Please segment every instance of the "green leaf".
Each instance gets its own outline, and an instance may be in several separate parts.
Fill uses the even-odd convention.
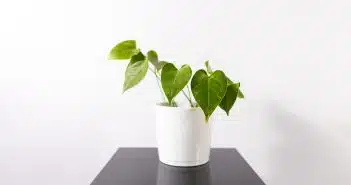
[[[209,74],[213,73],[212,69],[209,64],[209,61],[206,61],[205,63],[206,69]]]
[[[160,61],[158,64],[157,71],[159,71],[169,62],[165,61]]]
[[[224,110],[229,117],[229,113],[235,102],[238,94],[240,83],[230,83],[232,84],[228,84],[226,93],[220,104],[219,103],[220,108]]]
[[[156,51],[152,50],[150,50],[147,54],[148,59],[153,65],[156,69],[158,71],[160,71],[163,67],[164,65],[168,63],[169,62],[163,61],[159,61],[158,57],[158,53],[157,55]]]
[[[174,97],[186,86],[190,79],[192,74],[192,71],[189,65],[184,65],[178,70],[172,63],[168,63],[164,65],[164,66],[161,73],[161,81],[162,87],[170,105],[172,102]]]
[[[227,84],[229,85],[234,83],[235,82],[231,81],[227,76]]]
[[[227,80],[225,75],[222,71],[218,70],[214,71],[210,76],[208,76],[206,71],[202,69],[200,70],[199,70],[195,73],[191,82],[191,87],[193,95],[198,104],[203,111],[205,115],[206,120],[207,122],[209,118],[216,108],[218,106],[225,95],[227,87]]]
[[[244,99],[244,95],[242,91],[239,89],[238,91],[238,95],[237,96],[242,99]]]
[[[124,83],[123,92],[124,92],[138,84],[142,80],[143,80],[146,75],[148,68],[148,62],[145,57],[140,51],[137,55],[132,56],[132,57],[129,64],[128,65],[125,74],[125,79]]]
[[[157,53],[153,50],[149,50],[151,51],[148,51],[147,56],[149,61],[157,68],[157,66],[159,62]]]
[[[240,84],[239,82],[239,87],[237,95],[238,98],[244,99],[244,95],[240,89]],[[229,85],[235,83],[233,82],[232,82],[227,76],[228,84]]]
[[[110,53],[109,54],[109,59],[112,60],[124,60],[129,59],[134,55],[138,53],[139,51],[136,47],[136,41],[134,40],[127,40],[122,42],[121,42],[111,49]]]

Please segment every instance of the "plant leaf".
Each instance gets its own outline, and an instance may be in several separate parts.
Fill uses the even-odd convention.
[[[147,73],[148,67],[148,62],[145,57],[140,51],[137,55],[132,56],[132,57],[129,64],[128,65],[125,74],[125,79],[123,87],[123,92],[124,92],[138,84],[142,80],[143,80]]]
[[[169,62],[165,61],[161,61],[158,63],[157,70],[158,71],[159,71]]]
[[[225,95],[227,87],[227,79],[225,75],[222,71],[218,70],[214,71],[210,76],[208,76],[206,71],[202,69],[200,70],[199,70],[195,73],[191,82],[191,88],[195,99],[200,107],[203,111],[205,115],[206,120],[207,122],[209,118],[216,108],[218,106]]]
[[[239,89],[238,90],[238,96],[237,94],[238,98],[244,99],[244,95],[242,91]]]
[[[161,73],[161,81],[162,87],[170,105],[172,102],[174,97],[186,86],[190,79],[192,74],[192,71],[189,65],[184,65],[178,70],[172,63],[168,63],[164,65],[164,66]]]
[[[209,61],[206,61],[205,63],[206,69],[209,74],[213,73],[212,69],[209,64]]]
[[[164,65],[168,63],[169,62],[163,61],[159,61],[158,57],[158,53],[157,55],[156,51],[152,50],[150,50],[147,54],[148,59],[153,65],[156,69],[158,71],[160,71],[163,67]]]
[[[138,53],[139,51],[136,47],[136,41],[134,40],[127,40],[122,42],[121,42],[111,49],[110,53],[109,54],[109,59],[112,60],[124,60],[129,59],[134,55]]]
[[[151,50],[149,52],[148,50],[147,56],[149,61],[157,68],[158,62],[159,64],[158,56],[156,52],[157,51]]]
[[[220,104],[219,103],[220,108],[224,110],[229,117],[229,113],[235,102],[238,94],[240,83],[230,83],[232,84],[228,84],[226,93]]]
[[[244,95],[240,89],[240,83],[238,83],[239,85],[239,87],[237,95],[238,98],[244,99]],[[227,76],[228,84],[229,85],[235,83],[233,82],[232,82]]]

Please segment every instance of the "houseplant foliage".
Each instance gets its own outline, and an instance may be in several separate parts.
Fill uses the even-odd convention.
[[[164,99],[163,103],[169,106],[177,106],[175,98],[179,93],[183,94],[189,102],[189,106],[194,107],[200,107],[204,114],[206,121],[208,120],[217,107],[219,107],[229,115],[230,111],[234,104],[237,98],[245,98],[240,88],[240,83],[233,82],[222,70],[213,70],[207,60],[205,63],[205,69],[200,69],[195,72],[194,75],[190,66],[185,64],[178,69],[175,64],[164,60],[159,60],[159,57],[156,51],[152,50],[148,51],[146,55],[138,48],[135,40],[127,40],[119,43],[110,50],[109,57],[110,60],[129,60],[125,73],[125,78],[123,88],[123,93],[139,84],[145,77],[149,71],[152,72],[155,77],[161,93]]]

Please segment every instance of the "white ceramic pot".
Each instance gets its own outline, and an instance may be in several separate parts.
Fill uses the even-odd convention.
[[[158,152],[160,161],[163,163],[174,166],[196,166],[204,164],[209,161],[211,137],[211,118],[206,124],[204,115],[200,108],[167,107],[168,106],[156,105],[156,124],[157,132]]]

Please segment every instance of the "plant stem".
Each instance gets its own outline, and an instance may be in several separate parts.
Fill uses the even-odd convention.
[[[162,98],[163,96],[163,101],[167,101],[166,100],[161,87],[160,84],[160,80],[156,72],[149,67],[149,70],[154,73],[155,77],[156,77],[156,81],[160,91]]]
[[[187,87],[187,88],[190,100],[191,106],[194,107],[194,104],[192,102],[192,98],[190,88],[188,84]]]
[[[189,102],[192,108],[193,107],[195,106],[192,104],[191,98],[188,97],[184,91],[183,89],[182,92]]]

